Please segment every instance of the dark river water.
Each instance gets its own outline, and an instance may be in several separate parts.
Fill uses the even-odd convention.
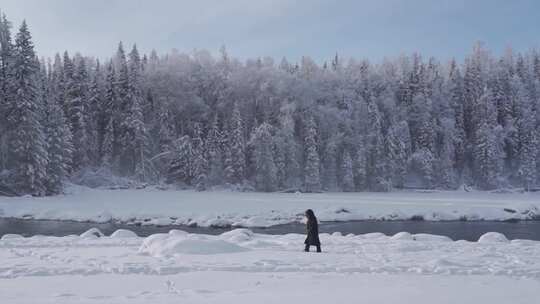
[[[404,231],[414,234],[425,233],[448,236],[454,240],[463,240],[476,241],[483,234],[489,232],[499,232],[505,234],[510,239],[523,239],[540,240],[540,221],[501,222],[481,221],[475,221],[465,222],[461,221],[449,222],[407,221],[353,221],[349,222],[321,222],[319,229],[321,233],[329,233],[340,232],[345,235],[349,233],[360,234],[375,232],[381,232],[387,235],[392,235]],[[0,218],[0,236],[7,234],[19,234],[25,236],[42,235],[63,236],[81,233],[93,227],[100,229],[104,234],[109,235],[117,229],[129,229],[141,236],[146,236],[156,233],[167,232],[172,229],[180,229],[192,233],[219,234],[234,228],[217,228],[174,226],[141,226],[112,223],[103,223],[105,224],[65,221],[25,220],[6,218]],[[270,234],[305,233],[305,225],[297,223],[281,225],[266,228],[251,228],[254,232]]]

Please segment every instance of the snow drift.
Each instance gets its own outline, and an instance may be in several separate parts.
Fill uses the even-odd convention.
[[[248,249],[226,241],[209,236],[198,235],[190,234],[184,235],[176,233],[170,234],[157,234],[147,237],[139,249],[139,253],[157,257],[165,257],[183,254],[202,255],[233,253],[247,251]]]

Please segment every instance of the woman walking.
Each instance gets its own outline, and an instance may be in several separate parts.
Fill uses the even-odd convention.
[[[319,238],[318,225],[317,219],[314,213],[311,209],[307,209],[309,210],[306,210],[305,215],[307,219],[307,237],[304,243],[305,243],[305,251],[309,253],[310,247],[311,246],[316,246],[317,250],[317,252],[321,252],[321,246]]]

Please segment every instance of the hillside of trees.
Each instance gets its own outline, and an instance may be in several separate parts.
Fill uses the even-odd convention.
[[[503,57],[495,57],[479,43],[463,62],[443,62],[417,54],[371,63],[366,60],[343,60],[336,55],[331,61],[319,65],[307,56],[297,63],[264,58],[242,61],[232,58],[223,47],[217,57],[203,51],[140,54],[135,46],[128,49],[120,43],[110,60],[101,62],[89,56],[65,53],[41,60],[35,52],[30,32],[25,22],[15,31],[4,15],[0,24],[0,192],[41,196],[62,193],[64,182],[83,170],[102,171],[146,183],[183,185],[202,191],[216,186],[237,185],[239,189],[266,191],[297,189],[308,192],[329,191],[386,191],[407,187],[435,189],[456,189],[462,184],[485,190],[510,187],[532,188],[540,183],[540,53],[535,50],[525,53],[507,52]]]

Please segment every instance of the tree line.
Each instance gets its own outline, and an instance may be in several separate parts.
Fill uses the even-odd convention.
[[[38,59],[26,22],[12,35],[12,25],[3,15],[0,25],[0,189],[9,189],[17,194],[48,195],[62,193],[63,183],[76,173],[85,170],[102,170],[143,182],[176,184],[201,190],[227,185],[242,190],[271,191],[294,189],[308,192],[329,191],[384,191],[410,187],[454,189],[464,184],[485,190],[508,187],[522,187],[527,190],[539,184],[540,172],[540,53],[535,50],[525,53],[507,52],[497,58],[479,43],[461,64],[455,60],[445,63],[416,54],[390,59],[374,64],[366,60],[343,60],[337,55],[331,61],[318,64],[306,56],[295,64],[283,59],[277,64],[272,58],[259,58],[243,61],[230,57],[224,46],[216,57],[204,51],[140,54],[135,45],[127,52],[121,42],[112,58],[104,62],[81,54],[58,54],[52,59]]]

